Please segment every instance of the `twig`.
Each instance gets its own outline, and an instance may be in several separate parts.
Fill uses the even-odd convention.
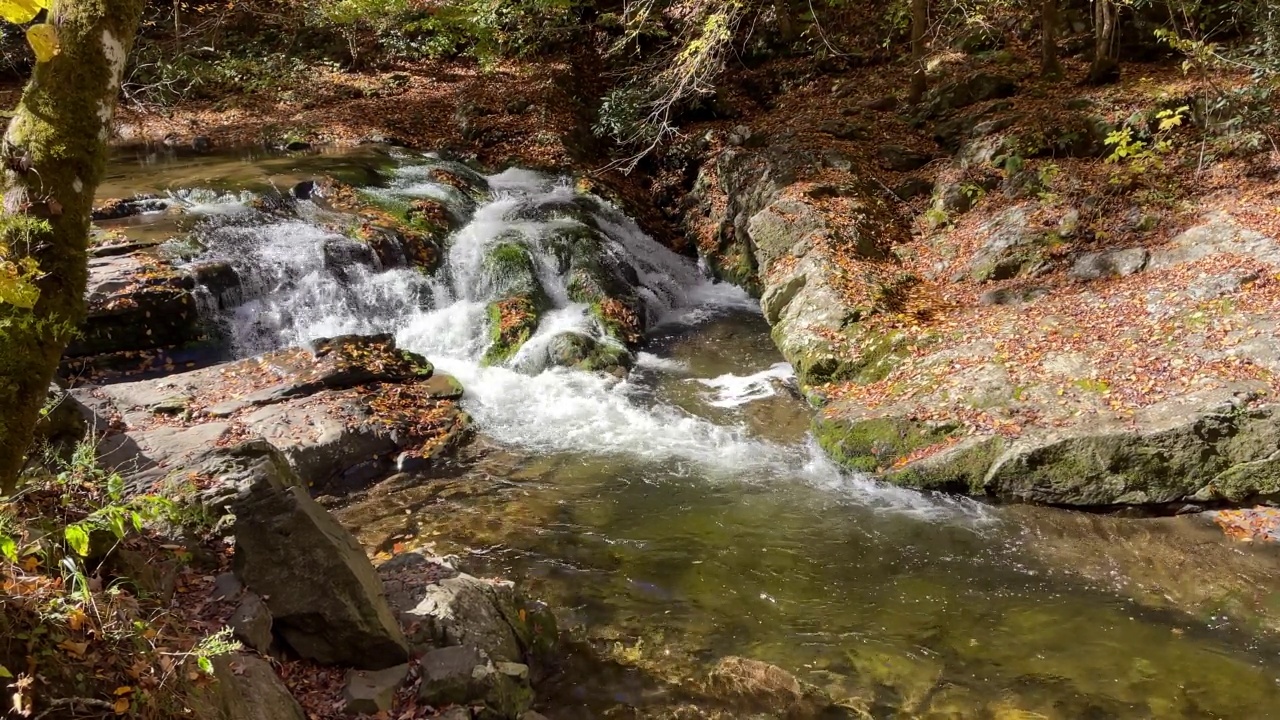
[[[38,715],[34,716],[33,720],[41,720],[47,717],[54,717],[54,712],[66,708],[71,708],[71,712],[86,712],[94,710],[100,710],[114,715],[114,708],[111,703],[103,700],[89,698],[72,697],[68,698],[59,698],[49,702],[49,707]],[[67,716],[59,713],[57,717],[64,718]]]

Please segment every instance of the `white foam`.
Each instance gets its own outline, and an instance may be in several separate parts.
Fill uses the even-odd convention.
[[[713,407],[728,408],[739,407],[748,403],[777,395],[777,383],[795,379],[795,371],[789,363],[777,363],[762,371],[749,375],[726,374],[712,379],[696,379],[697,382],[713,390],[707,402]]]
[[[689,367],[686,363],[647,352],[642,351],[636,354],[636,366],[640,368],[661,371],[669,373],[685,373],[689,371]]]

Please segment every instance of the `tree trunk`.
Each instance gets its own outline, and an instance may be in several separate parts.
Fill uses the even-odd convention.
[[[1092,84],[1104,84],[1119,81],[1118,45],[1117,38],[1119,9],[1114,0],[1094,0],[1095,48],[1093,62],[1090,69],[1088,79]]]
[[[921,101],[927,89],[927,82],[925,62],[926,45],[925,41],[928,22],[928,0],[912,0],[911,6],[912,14],[911,39],[911,58],[913,66],[909,96],[909,103],[915,104]]]
[[[774,7],[780,38],[782,42],[789,45],[795,42],[797,38],[797,34],[790,0],[774,0]]]
[[[108,140],[124,67],[139,23],[144,0],[58,0],[50,12],[50,22],[57,27],[61,50],[51,61],[38,63],[3,140],[3,210],[0,227],[14,260],[29,256],[39,263],[39,298],[31,310],[0,304],[0,458],[0,492],[11,492],[16,486],[38,417],[62,353],[84,318],[89,223],[93,196],[104,174]]]
[[[1062,76],[1062,67],[1058,57],[1057,37],[1058,11],[1058,0],[1042,0],[1041,17],[1042,32],[1041,53],[1041,73],[1042,77],[1056,78]]]

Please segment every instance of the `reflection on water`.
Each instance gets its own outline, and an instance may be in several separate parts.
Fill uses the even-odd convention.
[[[462,379],[485,441],[461,478],[393,480],[339,512],[367,545],[385,549],[403,540],[461,554],[474,571],[512,576],[552,603],[590,649],[656,680],[682,683],[727,654],[776,663],[874,717],[969,718],[1280,718],[1280,661],[1275,640],[1247,630],[1270,605],[1277,578],[1275,556],[1232,548],[1185,518],[1154,525],[923,495],[840,473],[813,451],[807,437],[809,413],[768,338],[768,328],[742,295],[699,279],[691,264],[659,249],[633,227],[611,216],[606,224],[616,247],[662,282],[680,284],[660,308],[667,321],[650,337],[628,381],[556,369],[531,377],[510,369],[479,367],[485,337],[483,303],[453,287],[433,287],[429,303],[410,292],[417,283],[381,272],[337,287],[318,261],[300,278],[281,268],[231,320],[270,328],[260,342],[304,339],[332,329],[388,331]],[[230,190],[271,178],[299,179],[341,159],[226,158],[159,169],[118,164],[109,194],[162,189],[179,180]],[[598,717],[615,704],[649,705],[657,702],[606,663],[563,679],[552,718]],[[205,237],[215,253],[219,237],[234,237],[237,258],[304,259],[326,235],[290,219]],[[451,247],[452,275],[463,276],[476,255],[467,248],[501,235],[504,209],[492,202]],[[560,194],[535,174],[510,173],[495,179],[500,193]],[[391,173],[385,192],[422,192],[413,168]]]

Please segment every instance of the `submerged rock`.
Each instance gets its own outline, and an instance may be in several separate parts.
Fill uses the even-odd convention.
[[[786,718],[818,718],[832,703],[831,699],[818,689],[800,682],[795,676],[774,665],[740,657],[727,657],[720,660],[710,671],[706,685],[710,694],[748,712],[767,711]]]

